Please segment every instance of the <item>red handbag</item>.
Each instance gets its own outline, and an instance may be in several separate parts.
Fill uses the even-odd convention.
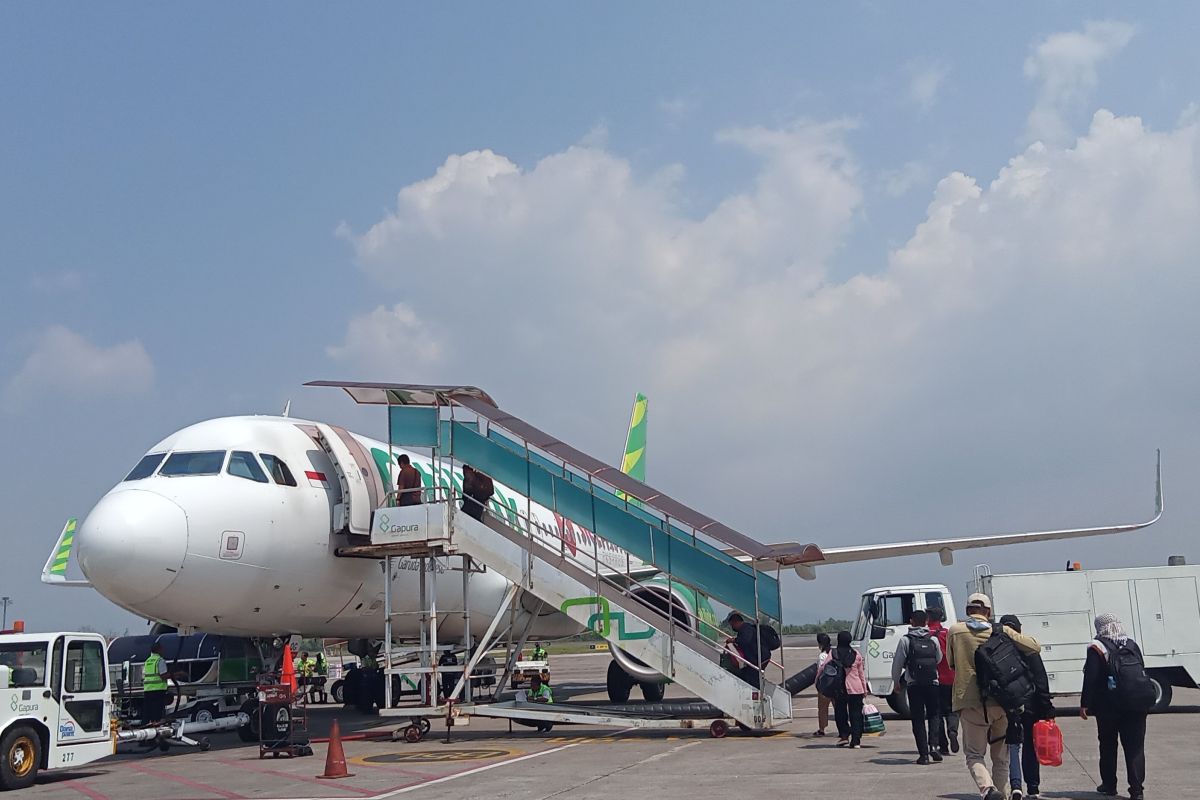
[[[1038,760],[1041,765],[1056,767],[1062,765],[1063,741],[1061,730],[1057,725],[1055,721],[1051,720],[1040,720],[1034,723],[1032,738]]]

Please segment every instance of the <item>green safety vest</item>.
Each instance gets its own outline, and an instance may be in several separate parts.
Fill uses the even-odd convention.
[[[537,661],[548,660],[548,651],[540,647],[533,650],[532,656],[532,660]]]
[[[162,657],[156,653],[152,653],[144,662],[143,675],[143,690],[148,692],[153,691],[167,691],[168,685],[164,677],[159,674],[159,666],[162,661]]]
[[[528,695],[530,700],[541,699],[545,698],[545,702],[552,704],[554,702],[551,688],[545,684],[541,684],[536,693],[531,693]]]

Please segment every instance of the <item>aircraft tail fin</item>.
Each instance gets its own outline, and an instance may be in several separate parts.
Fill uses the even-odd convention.
[[[87,580],[70,580],[66,576],[74,541],[77,524],[76,518],[69,518],[66,523],[42,571],[41,579],[43,583],[59,586],[69,586],[86,587],[92,585]]]
[[[647,438],[647,420],[648,400],[646,396],[639,392],[635,396],[621,464],[621,471],[636,480],[644,482],[646,477],[646,460],[645,453]]]

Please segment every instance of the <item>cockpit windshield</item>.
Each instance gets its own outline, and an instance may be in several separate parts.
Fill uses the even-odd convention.
[[[268,483],[268,478],[252,453],[243,451],[233,451],[227,469],[228,474],[261,483]]]
[[[198,451],[196,452],[175,452],[169,456],[159,472],[159,476],[172,477],[191,475],[214,475],[219,474],[225,459],[225,451]]]
[[[141,480],[151,476],[155,471],[164,458],[165,453],[152,453],[146,455],[140,460],[126,477],[125,481]]]

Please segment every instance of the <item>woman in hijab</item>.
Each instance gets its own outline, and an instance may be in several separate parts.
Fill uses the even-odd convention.
[[[863,659],[861,655],[850,646],[851,636],[850,631],[840,631],[837,636],[837,646],[833,651],[831,658],[841,663],[845,671],[845,692],[835,700],[835,721],[839,736],[838,747],[848,746],[853,749],[860,749],[863,726],[863,704],[867,689]]]
[[[1101,614],[1095,618],[1096,639],[1088,647],[1085,664],[1080,716],[1086,720],[1091,715],[1096,718],[1099,743],[1099,768],[1101,783],[1097,788],[1098,793],[1109,796],[1117,796],[1117,746],[1119,741],[1124,752],[1131,800],[1142,800],[1145,771],[1144,745],[1147,712],[1132,712],[1119,706],[1120,690],[1117,686],[1117,664],[1134,662],[1145,666],[1139,646],[1126,633],[1119,619],[1114,614]]]

